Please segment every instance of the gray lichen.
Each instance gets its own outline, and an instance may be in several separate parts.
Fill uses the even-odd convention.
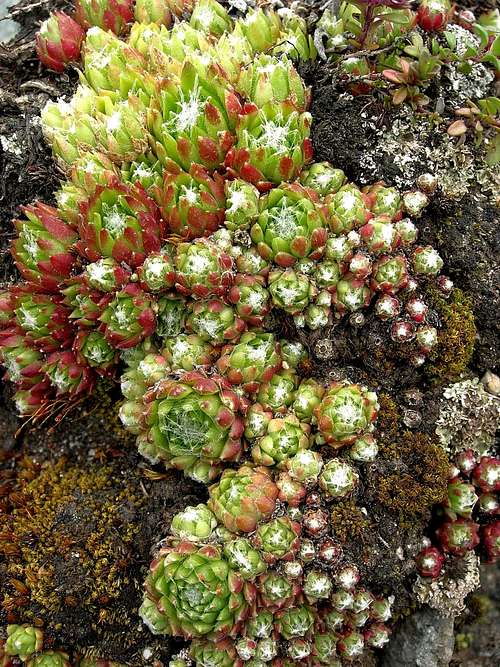
[[[473,378],[454,383],[444,389],[440,403],[440,409],[435,431],[439,438],[440,444],[448,451],[454,453],[470,448],[479,454],[485,454],[493,444],[496,430],[500,428],[500,398],[486,391],[478,378]]]
[[[419,602],[426,604],[439,611],[442,615],[450,617],[460,614],[465,608],[464,600],[468,595],[479,587],[480,581],[479,558],[471,551],[461,558],[453,562],[440,577],[434,579],[419,576],[414,586],[414,592]]]

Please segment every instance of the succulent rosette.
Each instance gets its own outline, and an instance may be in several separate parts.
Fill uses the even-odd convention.
[[[69,276],[76,259],[72,251],[72,246],[78,238],[77,232],[59,217],[57,210],[40,202],[22,208],[28,220],[15,220],[14,224],[19,236],[13,241],[12,252],[16,265],[24,279],[33,285],[49,292],[57,292],[60,283]]]
[[[455,515],[453,518],[457,515],[466,518],[472,518],[472,512],[479,499],[472,484],[463,483],[458,480],[452,480],[448,486],[447,492],[448,496],[447,500],[447,504],[451,513]]]
[[[287,370],[282,370],[277,373],[267,382],[261,384],[257,396],[257,400],[264,409],[276,413],[284,413],[292,403],[295,397],[295,393],[298,383],[298,377],[293,371]]]
[[[294,264],[299,258],[308,257],[312,259],[318,259],[322,254],[327,238],[327,232],[321,215],[314,200],[304,188],[297,184],[293,184],[274,189],[261,200],[260,207],[261,211],[257,221],[251,229],[251,236],[258,250],[265,259],[270,260],[281,266],[288,267]]]
[[[310,98],[310,92],[306,87],[296,69],[287,57],[278,58],[264,54],[260,54],[242,70],[236,86],[239,92],[247,99],[259,107],[263,107],[267,103],[288,103],[299,112],[305,112],[309,106]]]
[[[183,541],[198,542],[206,541],[210,537],[217,526],[217,521],[211,511],[203,503],[196,506],[189,506],[174,516],[171,527],[171,531],[173,535]]]
[[[252,533],[260,521],[271,516],[275,508],[278,495],[278,489],[267,469],[262,467],[252,467],[245,464],[236,470],[225,470],[218,482],[209,488],[210,498],[207,504],[220,522],[230,531],[236,533]]]
[[[219,370],[232,384],[241,385],[247,393],[256,393],[261,383],[269,381],[276,372],[280,370],[282,363],[279,346],[273,334],[258,333],[251,331],[243,334],[238,344],[225,346],[217,363]]]
[[[323,461],[321,455],[315,451],[307,450],[299,450],[296,454],[288,459],[286,463],[287,470],[292,478],[307,485],[313,484],[317,481],[323,465]]]
[[[153,195],[159,204],[163,218],[167,223],[168,233],[179,236],[184,239],[192,239],[210,234],[218,229],[224,221],[225,203],[224,183],[222,178],[216,171],[212,176],[200,165],[192,164],[188,173],[182,171],[178,168],[171,166],[170,171],[165,171],[163,183],[152,190]]]
[[[402,199],[396,188],[386,186],[381,181],[362,190],[367,196],[370,209],[375,216],[385,215],[391,220],[396,220],[400,218],[402,214]]]
[[[473,483],[483,492],[500,492],[500,459],[496,457],[483,456],[480,460],[478,464],[474,469],[473,474]]]
[[[24,661],[28,660],[33,654],[41,650],[43,646],[43,632],[41,629],[27,625],[11,624],[7,626],[7,638],[3,647],[4,651],[7,656],[15,656]]]
[[[112,160],[119,163],[125,161],[134,161],[147,150],[148,135],[145,128],[146,120],[144,102],[137,97],[130,94],[126,100],[120,100],[116,98],[113,92],[104,91],[102,95],[96,98],[96,107],[92,125],[95,135],[95,140],[100,150],[108,154]],[[148,99],[151,93],[147,90],[138,92]]]
[[[221,639],[236,633],[247,615],[255,594],[253,586],[245,582],[237,572],[230,567],[220,550],[214,546],[198,546],[190,542],[181,542],[175,545],[163,547],[152,564],[150,573],[146,581],[146,597],[140,611],[141,617],[153,632],[187,638],[208,636],[214,639]],[[160,624],[155,616],[161,619]]]
[[[123,289],[116,293],[115,297],[106,307],[99,318],[100,324],[99,330],[103,333],[110,344],[119,349],[125,349],[136,345],[154,332],[155,328],[155,314],[152,301],[149,295],[141,290],[137,284],[131,283]]]
[[[144,408],[143,430],[139,439],[139,449],[144,455],[153,460],[161,460],[170,466],[182,469],[188,472],[201,460],[207,464],[207,481],[217,470],[217,465],[222,462],[239,460],[242,450],[241,436],[244,428],[241,412],[243,406],[241,400],[224,379],[218,376],[206,377],[198,371],[184,372],[179,379],[168,378],[156,384],[144,397]]]
[[[286,55],[291,59],[295,61],[302,61],[313,60],[317,57],[317,52],[312,34],[308,34],[308,27],[305,19],[292,12],[283,13],[282,22],[282,28],[278,42],[272,52]]]
[[[212,345],[195,334],[181,334],[174,338],[168,338],[163,341],[164,345],[162,349],[163,354],[173,370],[183,370],[190,371],[200,367],[210,367],[216,357],[216,351]]]
[[[56,102],[49,101],[41,111],[42,127],[44,135],[59,163],[65,168],[72,164],[85,152],[97,146],[95,119],[89,114],[94,110],[95,94],[91,89],[80,85],[70,103],[60,99]]]
[[[79,276],[68,281],[66,287],[61,291],[64,296],[63,303],[70,309],[69,316],[69,320],[80,327],[93,327],[97,325],[99,317],[108,303],[112,299],[112,294],[105,294],[88,286]]]
[[[335,499],[343,498],[351,494],[357,486],[359,480],[359,476],[354,467],[346,461],[337,458],[329,461],[323,467],[319,477],[319,485],[327,495]]]
[[[258,588],[260,605],[274,612],[291,607],[297,599],[301,591],[300,583],[281,574],[272,570],[258,577]]]
[[[424,549],[416,556],[416,563],[419,574],[424,577],[437,577],[441,572],[445,559],[445,557],[438,548],[430,546]]]
[[[224,296],[234,279],[233,266],[233,260],[229,255],[223,252],[212,242],[206,239],[197,239],[191,243],[179,243],[175,257],[176,279],[176,289],[182,294],[202,298],[209,296]]]
[[[462,556],[468,551],[472,550],[478,545],[480,540],[479,533],[479,525],[471,520],[459,517],[457,520],[443,523],[438,529],[436,533],[441,546],[444,551],[455,555]]]
[[[186,328],[194,332],[204,341],[209,341],[216,346],[234,340],[238,340],[246,328],[244,321],[237,316],[234,308],[217,299],[207,299],[209,300],[197,301],[193,303],[186,321]]]
[[[237,313],[243,321],[254,327],[260,327],[263,323],[265,317],[269,312],[271,307],[269,299],[269,293],[265,286],[265,282],[264,277],[245,274],[236,274],[234,282],[227,295],[227,298],[234,306]]]
[[[408,272],[407,263],[405,257],[401,255],[391,256],[393,257],[385,256],[381,257],[376,263],[373,268],[371,283],[372,288],[378,291],[384,292],[392,295],[404,288],[408,283]]]
[[[150,253],[146,258],[143,263],[138,269],[138,276],[142,288],[148,291],[155,292],[163,292],[173,287],[175,283],[175,272],[173,262],[169,252],[164,251]]]
[[[15,328],[8,328],[0,331],[0,360],[6,369],[6,372],[3,379],[13,381],[19,389],[33,389],[36,391],[43,391],[47,384],[47,381],[42,369],[44,358],[40,351],[35,348],[31,342]]]
[[[30,659],[26,662],[27,667],[71,667],[68,654],[62,651],[46,650]]]
[[[310,446],[310,426],[300,422],[298,418],[292,414],[288,414],[281,417],[274,418],[267,423],[266,434],[256,442],[252,449],[252,457],[256,464],[260,465],[271,466],[285,467],[288,459],[296,454],[299,450],[306,449]]]
[[[152,150],[165,165],[172,161],[188,172],[193,163],[200,164],[210,169],[216,169],[223,163],[226,154],[235,141],[233,132],[238,114],[242,111],[241,103],[233,90],[219,81],[216,72],[212,71],[209,65],[203,73],[188,59],[184,63],[179,79],[173,76],[163,80],[147,111],[147,121],[149,130],[152,136]]]
[[[300,176],[300,184],[315,191],[321,196],[325,196],[337,192],[347,179],[344,173],[341,169],[335,168],[327,162],[312,163],[309,167],[303,170]]]
[[[42,23],[39,31],[36,35],[36,49],[38,57],[43,64],[49,68],[57,72],[62,72],[69,62],[79,61],[80,55],[81,45],[84,38],[84,32],[80,25],[73,19],[64,13],[56,11],[50,15],[48,19]]]
[[[296,315],[302,312],[309,304],[316,295],[317,291],[314,285],[306,275],[298,273],[292,269],[271,271],[269,275],[269,291],[273,305],[290,314]]]
[[[84,28],[88,28],[92,26],[97,26],[106,30],[109,30],[117,35],[121,34],[125,29],[127,24],[132,21],[134,17],[132,0],[76,0],[76,11],[75,15],[77,20]]]
[[[194,640],[191,644],[189,654],[196,664],[202,665],[207,664],[211,664],[217,667],[240,667],[238,660],[238,655],[233,641],[226,639],[214,642],[208,642],[200,640]],[[186,667],[188,663],[185,660],[179,661],[178,667]],[[170,663],[169,667],[177,667],[175,663]]]
[[[451,17],[452,11],[452,7],[449,0],[422,0],[418,8],[417,15],[417,20],[420,27],[425,31],[431,32],[443,30]]]
[[[279,560],[292,560],[299,547],[300,541],[299,537],[301,528],[299,524],[286,517],[277,517],[276,519],[272,519],[266,523],[261,523],[252,539],[253,543],[261,553],[264,561],[271,564]]]
[[[225,182],[226,206],[224,224],[230,230],[248,229],[258,216],[259,212],[259,191],[251,184],[238,178],[233,180]]]
[[[239,537],[226,543],[224,547],[224,554],[232,567],[239,570],[242,577],[246,579],[255,579],[255,577],[267,570],[267,564],[260,553],[258,548],[255,548],[249,539],[243,537]]]
[[[311,378],[301,381],[296,391],[292,405],[292,410],[301,421],[310,422],[313,418],[315,409],[320,405],[323,396],[325,392],[324,388],[316,381]]]
[[[184,331],[187,305],[185,299],[181,296],[175,293],[170,293],[159,297],[156,306],[156,334],[161,337],[173,337]]]
[[[20,287],[14,292],[16,321],[18,325],[25,333],[27,338],[36,348],[45,352],[51,352],[68,346],[72,338],[73,333],[68,319],[70,311],[63,305],[59,296],[33,293],[26,287]]]
[[[413,268],[416,273],[428,276],[437,275],[443,266],[443,260],[432,246],[424,246],[426,247],[418,246],[413,253]]]
[[[225,164],[230,174],[241,178],[257,186],[259,190],[265,191],[284,181],[290,181],[297,177],[303,166],[312,159],[312,147],[309,137],[311,117],[308,111],[300,114],[290,105],[281,105],[268,103],[260,108],[249,104],[245,114],[240,115],[236,129],[236,144],[226,152]]]
[[[338,448],[348,444],[352,444],[357,438],[373,429],[373,423],[376,419],[379,407],[376,394],[359,385],[350,385],[334,382],[327,389],[320,404],[315,410],[315,414],[318,424],[318,428],[323,439],[333,447]]]
[[[53,387],[55,387],[57,396],[66,395],[75,396],[84,392],[91,392],[95,378],[93,372],[88,366],[79,364],[73,352],[69,350],[50,353],[44,366],[44,369]]]
[[[398,227],[389,221],[389,217],[384,216],[373,218],[359,229],[359,233],[364,244],[369,252],[377,255],[392,252],[401,243],[401,238]],[[401,230],[407,239],[411,231],[409,226]]]
[[[94,193],[97,186],[105,186],[113,176],[117,176],[118,172],[114,163],[105,154],[97,152],[93,153],[86,153],[80,158],[76,160],[71,169],[70,174],[72,184],[77,188],[83,190],[90,195]],[[75,223],[79,217],[76,214]]]
[[[369,209],[368,197],[352,184],[348,184],[342,186],[336,193],[328,195],[325,200],[329,212],[328,221],[331,231],[338,235],[348,232],[361,226],[367,222],[373,217],[373,213]]]
[[[112,371],[116,366],[118,362],[118,351],[109,343],[101,332],[93,330],[83,329],[78,332],[73,343],[72,349],[76,357],[77,364],[86,364],[94,369],[101,374],[106,374]]]
[[[79,252],[93,262],[103,257],[110,257],[119,262],[124,262],[133,268],[140,265],[149,253],[160,251],[163,232],[159,211],[154,201],[149,198],[141,185],[130,186],[113,179],[106,188],[98,187],[93,195],[81,208],[79,223],[80,240],[76,245]]]

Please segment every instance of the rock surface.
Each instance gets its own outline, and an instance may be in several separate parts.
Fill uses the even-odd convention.
[[[447,667],[452,657],[454,646],[454,624],[453,619],[442,616],[435,611],[427,607],[423,607],[406,620],[391,639],[382,661],[382,667]]]

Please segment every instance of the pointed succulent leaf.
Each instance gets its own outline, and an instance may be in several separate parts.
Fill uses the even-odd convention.
[[[121,34],[125,29],[127,24],[133,20],[133,4],[132,0],[77,0],[75,18],[85,29],[93,26],[97,26],[105,30],[109,30],[117,35]]]

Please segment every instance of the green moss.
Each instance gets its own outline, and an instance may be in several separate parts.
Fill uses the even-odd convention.
[[[386,447],[390,444],[397,441],[399,430],[399,420],[400,416],[397,404],[386,394],[379,394],[379,403],[380,407],[377,422],[377,433],[382,447]]]
[[[443,501],[446,495],[449,465],[446,454],[437,442],[424,433],[408,431],[402,423],[398,407],[389,396],[383,394],[379,396],[380,410],[377,425],[377,436],[379,448],[379,458],[382,463],[370,482],[374,498],[383,506],[398,516],[400,528],[409,528],[416,520],[423,519],[432,506]],[[388,464],[383,464],[384,459]]]
[[[445,499],[449,467],[447,457],[442,448],[427,435],[417,432],[404,431],[389,440],[384,438],[379,442],[380,456],[393,463],[389,472],[376,474],[372,482],[374,495],[378,502],[392,512],[398,515],[401,527],[409,526],[416,520],[424,517],[433,505],[440,503]]]
[[[331,525],[333,534],[342,542],[346,542],[353,539],[358,539],[362,536],[363,532],[368,525],[368,522],[360,507],[356,506],[355,502],[351,500],[336,503],[332,508],[331,513]]]
[[[454,290],[449,300],[444,299],[435,288],[429,286],[426,290],[426,299],[439,315],[442,325],[440,330],[438,343],[431,355],[429,362],[426,366],[426,370],[430,378],[449,381],[456,379],[467,367],[472,357],[476,333],[476,329],[471,300],[459,289]]]

